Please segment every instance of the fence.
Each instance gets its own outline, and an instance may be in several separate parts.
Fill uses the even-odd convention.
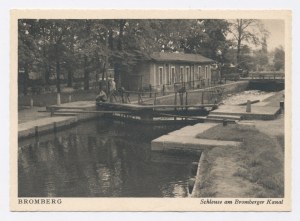
[[[151,93],[154,92],[155,92],[162,95],[167,95],[169,94],[177,91],[178,92],[181,88],[185,88],[187,90],[203,89],[222,84],[227,82],[228,80],[227,78],[224,78],[220,79],[204,79],[191,81],[183,82],[178,82],[171,84],[151,85],[150,84],[148,89],[144,89],[143,91],[147,91]]]
[[[284,79],[285,75],[284,72],[252,72],[254,73],[249,73],[249,74],[251,77],[251,79],[270,79],[268,80],[275,79],[273,80],[278,79]]]
[[[216,86],[217,87],[207,87],[203,90],[182,90],[170,92],[156,91],[125,91],[119,92],[111,96],[110,101],[114,102],[125,103],[131,103],[134,101],[142,105],[156,105],[160,104],[169,105],[186,105],[209,104],[215,104],[221,101],[224,88]]]

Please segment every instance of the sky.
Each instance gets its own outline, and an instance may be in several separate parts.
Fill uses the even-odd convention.
[[[270,32],[269,38],[267,39],[268,51],[274,50],[275,48],[280,46],[280,45],[284,47],[284,29],[285,31],[284,24],[284,20],[264,19],[262,22],[267,30]]]

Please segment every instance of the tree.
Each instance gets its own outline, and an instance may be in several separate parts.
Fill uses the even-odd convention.
[[[264,26],[260,20],[254,19],[236,19],[235,21],[231,23],[230,33],[232,34],[237,50],[236,58],[238,67],[241,61],[241,49],[244,43],[254,44],[256,46],[262,44],[263,40],[267,38],[269,33],[264,27]]]
[[[277,48],[275,48],[274,58],[273,60],[274,64],[274,67],[276,71],[283,70],[285,69],[285,52],[282,46],[281,46]]]
[[[18,22],[18,55],[19,83],[19,87],[23,89],[23,93],[26,95],[27,93],[29,77],[29,74],[33,67],[34,63],[36,59],[39,55],[38,46],[36,40],[36,35],[35,31],[36,27],[36,21],[34,20],[23,20],[19,19]]]
[[[188,35],[185,43],[184,44],[184,48],[186,53],[194,53],[201,54],[214,60],[221,62],[223,62],[223,58],[229,45],[229,41],[226,38],[229,29],[229,25],[228,21],[220,19],[206,19],[204,20],[197,20],[194,27],[190,25],[191,30]]]

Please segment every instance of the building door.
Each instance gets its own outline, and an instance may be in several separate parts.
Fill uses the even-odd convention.
[[[163,67],[159,67],[159,81],[158,85],[164,84],[163,83]]]
[[[175,67],[171,67],[171,83],[175,83],[176,82],[175,79]]]
[[[184,80],[184,69],[181,65],[180,70],[180,82],[182,83]]]

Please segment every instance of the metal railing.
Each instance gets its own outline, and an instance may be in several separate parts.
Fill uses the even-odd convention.
[[[283,79],[285,78],[285,74],[282,72],[253,72],[255,73],[250,73],[251,79],[266,79],[270,80]]]
[[[111,102],[124,103],[130,103],[134,102],[141,105],[156,105],[159,103],[166,103],[161,99],[167,99],[167,103],[171,103],[175,105],[179,105],[184,106],[198,104],[206,104],[219,103],[221,99],[224,89],[220,86],[215,86],[218,84],[210,84],[210,86],[205,87],[203,91],[195,90],[180,90],[164,92],[165,91],[119,91],[114,94],[108,96]],[[172,98],[166,98],[167,95],[174,97],[172,102]]]

